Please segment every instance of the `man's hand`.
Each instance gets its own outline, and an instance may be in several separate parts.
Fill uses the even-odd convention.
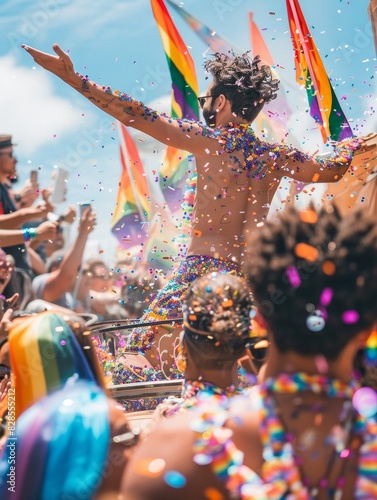
[[[26,207],[27,207],[31,206],[38,197],[39,195],[39,184],[37,183],[33,183],[28,179],[25,183],[23,187],[19,190],[17,194],[22,197],[21,198],[21,206]]]
[[[54,222],[46,221],[42,223],[36,228],[36,240],[40,242],[43,241],[52,240],[56,237],[58,226],[58,222]]]
[[[2,315],[0,321],[0,340],[2,340],[8,336],[8,334],[9,330],[12,325],[12,320],[13,310],[11,307],[11,303],[16,303],[19,297],[19,293],[13,295],[11,299],[7,299],[5,302],[4,307],[10,307],[4,311],[6,312],[1,312]]]
[[[25,208],[22,209],[23,213],[27,216],[27,220],[46,219],[47,215],[50,211],[51,205],[44,203],[40,203],[40,204]]]
[[[89,206],[88,208],[84,210],[83,214],[81,216],[79,223],[79,229],[78,227],[79,234],[87,233],[88,234],[93,231],[93,230],[96,225],[96,215]]]
[[[67,83],[77,88],[77,83],[82,79],[75,74],[73,63],[67,54],[60,48],[58,44],[53,44],[53,50],[57,55],[48,54],[23,44],[22,47],[31,55],[35,62],[45,69],[49,71],[57,76]]]
[[[75,221],[76,215],[76,210],[74,205],[70,205],[64,212],[62,215],[62,217],[63,221],[69,224],[71,224]]]

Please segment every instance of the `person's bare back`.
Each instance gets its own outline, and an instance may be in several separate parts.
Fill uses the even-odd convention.
[[[241,169],[233,160],[236,155],[239,162],[243,153],[235,155],[227,153],[220,155],[209,155],[197,158],[197,192],[192,219],[191,236],[188,255],[203,255],[234,262],[242,262],[245,246],[245,234],[251,232],[257,227],[263,224],[267,216],[272,197],[278,185],[278,181],[253,178],[250,172]]]

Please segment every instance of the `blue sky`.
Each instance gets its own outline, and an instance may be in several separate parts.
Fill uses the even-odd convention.
[[[20,47],[22,42],[49,52],[54,41],[70,52],[76,70],[89,75],[90,79],[123,90],[160,109],[169,110],[170,79],[160,38],[152,13],[149,0],[121,0],[110,2],[103,0],[1,0],[0,8],[0,133],[11,133],[18,144],[19,172],[22,182],[27,178],[30,169],[39,167],[41,186],[49,185],[54,166],[61,165],[69,170],[67,204],[89,199],[97,211],[99,224],[91,236],[92,247],[105,251],[102,255],[110,262],[115,252],[116,240],[109,232],[121,167],[119,162],[117,133],[112,118],[96,109],[80,95],[41,68],[36,68],[32,59]],[[348,119],[357,134],[375,130],[376,84],[376,54],[367,11],[368,0],[301,0],[302,9]],[[295,82],[293,57],[284,0],[187,0],[178,4],[242,50],[250,49],[247,15],[251,10],[278,67],[280,77],[288,87],[289,99],[294,111],[289,127],[307,151],[322,149],[320,135],[308,117],[305,96]],[[206,48],[175,13],[170,12],[195,61],[199,83],[202,93],[207,86],[202,69]],[[138,134],[137,138],[147,169],[158,168],[163,147]]]

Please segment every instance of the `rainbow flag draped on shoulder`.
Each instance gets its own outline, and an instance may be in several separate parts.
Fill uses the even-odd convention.
[[[310,114],[316,122],[321,132],[323,140],[326,144],[329,138],[336,140],[341,140],[353,135],[352,130],[343,112],[336,96],[325,68],[304,17],[298,0],[286,0],[289,25],[294,50],[294,54],[296,65],[296,80],[300,85],[304,85],[306,90],[310,108]]]

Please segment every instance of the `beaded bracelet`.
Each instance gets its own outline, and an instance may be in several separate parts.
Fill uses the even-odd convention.
[[[34,228],[23,228],[22,231],[23,237],[25,242],[29,242],[31,239],[35,239],[37,236],[36,229]]]

